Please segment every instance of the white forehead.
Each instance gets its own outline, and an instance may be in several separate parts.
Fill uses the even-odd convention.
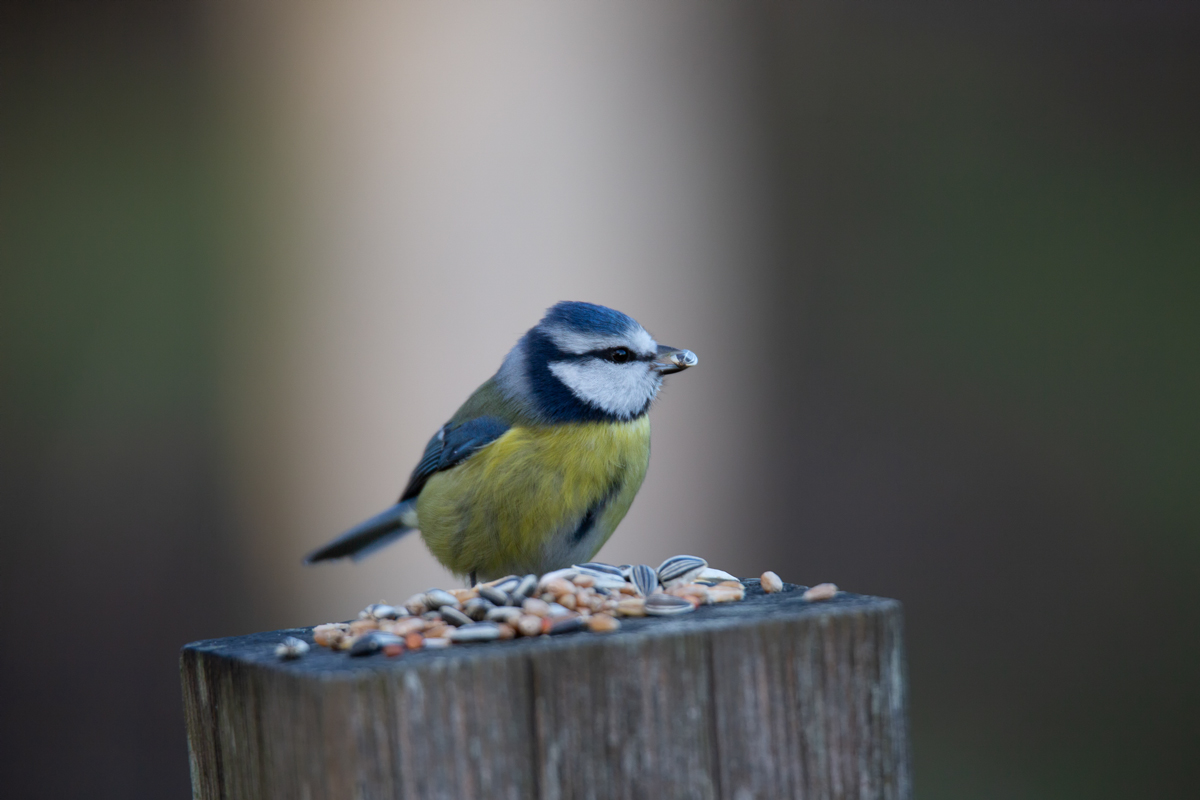
[[[657,354],[657,344],[647,331],[637,324],[621,334],[615,334],[585,332],[559,325],[549,325],[544,328],[545,332],[558,348],[564,352],[578,355],[587,352],[617,347],[627,347],[640,355],[649,356]]]

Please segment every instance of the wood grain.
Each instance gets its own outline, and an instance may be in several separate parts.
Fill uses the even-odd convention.
[[[911,797],[901,607],[896,601],[844,593],[829,602],[805,603],[800,586],[767,596],[750,580],[745,602],[704,607],[683,618],[626,620],[620,632],[453,646],[446,650],[354,659],[319,647],[299,661],[281,662],[272,655],[276,644],[289,634],[312,642],[309,628],[192,643],[183,649],[181,667],[195,799],[227,800],[379,798],[630,799],[880,798],[904,800]]]

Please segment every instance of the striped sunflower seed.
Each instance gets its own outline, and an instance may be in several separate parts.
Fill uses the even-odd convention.
[[[492,622],[478,622],[467,624],[450,631],[449,636],[450,640],[456,642],[475,642],[492,641],[500,638],[502,633],[499,625]]]
[[[583,564],[574,565],[574,569],[584,572],[601,572],[619,578],[624,578],[620,567],[600,562],[588,562]]]
[[[469,618],[476,621],[482,621],[490,610],[496,607],[494,603],[482,597],[477,597],[467,601],[464,606],[463,611]]]
[[[508,606],[498,606],[490,609],[486,615],[486,620],[502,623],[507,623],[511,624],[523,614],[522,609],[518,607]]]
[[[461,608],[459,601],[451,594],[441,589],[434,588],[428,590],[425,594],[425,604],[428,610],[436,610],[444,606],[450,606],[454,608]]]
[[[404,607],[413,615],[422,615],[427,609],[425,598],[425,593],[419,593],[414,595],[404,602]]]
[[[640,564],[632,567],[630,580],[643,596],[648,597],[658,589],[659,585],[659,579],[658,574],[651,566]]]
[[[403,644],[403,639],[395,635],[379,631],[373,631],[358,638],[350,649],[350,656],[356,657],[370,655],[378,652],[388,645]]]
[[[466,614],[451,606],[447,605],[441,607],[439,610],[443,620],[457,626],[463,626],[472,624],[472,618]]]
[[[645,600],[645,614],[653,616],[668,616],[692,612],[695,607],[686,599],[662,593],[654,593]]]
[[[658,577],[663,586],[668,588],[672,585],[678,583],[687,583],[702,573],[707,567],[707,562],[703,559],[695,556],[685,555],[678,555],[667,559],[660,565],[657,571]]]
[[[494,588],[495,588],[507,594],[511,594],[515,590],[522,580],[519,576],[510,576],[494,584]]]
[[[407,609],[399,609],[393,606],[381,603],[369,605],[359,613],[359,618],[368,619],[382,620],[386,619],[391,620],[397,619],[403,616],[408,616]]]
[[[550,635],[558,635],[580,631],[586,628],[586,620],[578,615],[574,615],[557,619],[551,624],[547,633]]]
[[[535,574],[526,574],[511,593],[513,600],[513,605],[518,605],[522,599],[533,595],[538,585],[538,576]]]
[[[486,585],[480,585],[478,588],[479,596],[498,606],[510,605],[510,597],[508,593],[498,588]]]
[[[722,570],[709,567],[701,572],[696,580],[701,580],[718,582],[726,580],[738,580],[735,576]]]

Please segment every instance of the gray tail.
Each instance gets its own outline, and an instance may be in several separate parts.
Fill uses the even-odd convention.
[[[309,564],[351,556],[356,561],[369,555],[395,541],[413,529],[404,523],[403,519],[412,509],[414,501],[405,501],[394,506],[377,515],[366,520],[353,527],[334,540],[311,553],[305,558],[304,563]]]

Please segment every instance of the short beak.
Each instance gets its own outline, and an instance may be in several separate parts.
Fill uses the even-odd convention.
[[[697,356],[689,350],[676,348],[659,344],[656,357],[652,364],[660,375],[676,373],[696,365],[698,361]]]

